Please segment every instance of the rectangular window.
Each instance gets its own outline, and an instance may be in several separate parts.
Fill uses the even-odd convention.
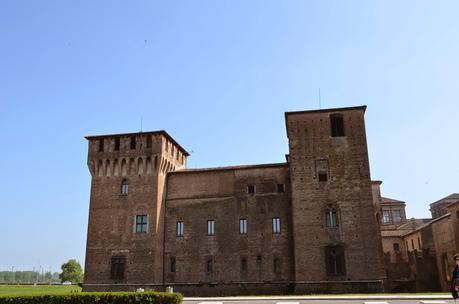
[[[418,248],[421,249],[422,248],[421,243],[421,241],[419,237],[417,239],[418,244]]]
[[[239,222],[240,234],[242,235],[247,234],[247,219],[240,219]]]
[[[272,229],[273,233],[278,234],[281,232],[281,227],[280,218],[277,217],[272,219]]]
[[[390,222],[390,211],[388,210],[383,210],[383,224],[389,224]]]
[[[247,260],[244,256],[244,258],[241,258],[241,273],[246,273],[247,271]]]
[[[279,273],[281,270],[281,262],[280,258],[276,257],[275,257],[273,261],[273,269],[274,273]]]
[[[319,182],[327,182],[328,180],[328,176],[326,172],[322,171],[321,170],[318,174],[318,178]]]
[[[257,255],[256,260],[256,266],[258,272],[259,270],[259,273],[262,269],[262,257],[261,255]]]
[[[119,151],[120,149],[120,138],[115,138],[114,141],[114,149],[115,151]]]
[[[146,215],[136,215],[135,218],[135,232],[138,233],[146,233],[148,230],[148,216]]]
[[[126,256],[113,256],[111,259],[111,279],[114,280],[123,280],[124,278],[126,260]]]
[[[334,137],[340,137],[345,136],[344,129],[344,120],[342,115],[340,114],[333,114],[335,115],[330,115],[331,131],[331,136]]]
[[[146,142],[147,148],[151,148],[152,146],[152,139],[151,135],[147,135],[146,140]]]
[[[345,275],[345,264],[344,251],[343,247],[339,246],[326,246],[325,250],[327,273],[330,276]]]
[[[131,136],[130,141],[130,149],[132,150],[136,149],[136,138],[135,136]]]
[[[212,259],[208,259],[206,265],[206,269],[208,274],[212,273],[213,271],[213,263]]]
[[[176,271],[176,259],[175,257],[171,257],[170,260],[170,272],[175,273]]]
[[[104,139],[99,139],[99,152],[103,152],[104,150]]]
[[[415,248],[414,245],[414,241],[415,240],[411,239],[412,250],[416,249]]]
[[[337,215],[336,211],[332,210],[330,210],[326,212],[326,226],[330,228],[335,228],[338,226],[337,223]]]
[[[393,215],[394,223],[400,223],[401,221],[401,211],[399,210],[393,210]]]
[[[248,185],[247,188],[247,193],[250,194],[255,194],[256,190],[255,185]]]
[[[400,250],[399,244],[397,243],[393,243],[393,249],[395,252],[399,252]]]
[[[215,220],[208,220],[207,223],[207,235],[211,236],[215,235]]]
[[[285,185],[283,184],[277,184],[277,193],[284,193],[285,191]]]
[[[180,237],[183,237],[184,235],[184,222],[182,221],[178,221],[176,224],[176,235]]]
[[[129,190],[129,185],[127,180],[123,180],[121,184],[121,194],[123,195],[127,195]]]

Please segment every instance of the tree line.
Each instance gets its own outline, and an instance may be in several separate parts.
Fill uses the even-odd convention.
[[[0,271],[0,283],[45,283],[60,282],[58,271],[53,273],[49,272],[41,273],[37,271]]]
[[[83,271],[81,266],[78,261],[74,259],[70,259],[67,263],[61,264],[62,273],[55,272],[53,273],[49,272],[27,271],[0,271],[0,283],[45,283],[64,282],[81,283],[83,279]]]

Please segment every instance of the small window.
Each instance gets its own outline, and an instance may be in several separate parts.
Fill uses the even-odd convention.
[[[126,260],[126,256],[113,256],[111,259],[111,279],[114,280],[123,280],[124,278]]]
[[[412,250],[416,249],[415,248],[414,244],[414,240],[412,238],[411,240]]]
[[[176,271],[176,259],[175,257],[171,257],[170,260],[170,272],[175,273]]]
[[[285,184],[277,184],[277,193],[284,193],[285,191]]]
[[[208,220],[207,223],[207,235],[211,236],[215,235],[215,220]]]
[[[325,250],[327,273],[330,276],[345,275],[345,268],[344,249],[340,246],[326,246]]]
[[[246,273],[247,271],[247,259],[245,258],[241,258],[241,266],[240,264],[241,268],[240,266],[241,270],[241,273]]]
[[[319,182],[327,182],[328,180],[328,176],[327,172],[321,171],[318,174],[318,178]]]
[[[280,258],[276,257],[273,260],[273,269],[274,273],[279,273],[281,270],[281,262]]]
[[[401,221],[401,211],[399,210],[393,210],[393,217],[394,223],[400,223]]]
[[[146,215],[136,215],[135,218],[135,232],[138,233],[146,233],[148,229],[148,216]]]
[[[247,234],[247,219],[240,219],[239,222],[240,234],[243,235]]]
[[[247,193],[250,194],[255,194],[256,188],[255,190],[255,185],[248,185],[247,188]]]
[[[184,222],[182,221],[178,221],[176,225],[176,235],[179,237],[183,237],[184,235]]]
[[[262,257],[261,255],[257,255],[256,260],[256,265],[257,271],[261,271],[262,269]]]
[[[127,180],[123,180],[121,184],[121,194],[123,195],[127,195],[129,190],[129,185]]]
[[[331,129],[331,136],[334,137],[341,137],[345,136],[344,129],[344,123],[343,116],[340,114],[332,114],[334,115],[330,115]]]
[[[279,234],[281,231],[281,227],[280,218],[277,217],[272,219],[272,230],[274,234]]]
[[[421,241],[419,237],[417,239],[418,244],[418,248],[421,249],[422,248],[421,243]]]
[[[390,211],[388,210],[383,210],[383,224],[389,224],[390,222]]]
[[[212,259],[208,259],[206,265],[206,269],[208,274],[212,273],[213,271],[213,263]]]
[[[393,249],[395,252],[399,252],[400,250],[399,244],[397,243],[393,243]]]
[[[103,139],[99,139],[99,152],[103,152],[104,150],[104,139],[102,138]]]
[[[120,138],[115,138],[114,141],[114,149],[115,151],[119,151],[120,149]]]
[[[135,136],[131,136],[130,141],[130,149],[132,150],[136,149],[136,138]]]
[[[151,135],[147,135],[146,140],[146,142],[147,148],[151,148],[152,146],[152,137]]]
[[[326,212],[326,227],[331,228],[336,228],[338,225],[337,216],[337,212],[334,210],[330,210]]]

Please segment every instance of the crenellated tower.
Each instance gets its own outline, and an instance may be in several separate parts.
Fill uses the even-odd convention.
[[[85,290],[102,290],[103,285],[113,289],[126,283],[130,285],[153,285],[162,283],[163,252],[164,194],[166,173],[186,168],[188,153],[166,131],[155,131],[145,132],[85,137],[89,141],[88,166],[91,176],[91,189],[84,283]]]

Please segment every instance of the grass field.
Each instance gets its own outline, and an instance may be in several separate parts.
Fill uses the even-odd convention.
[[[63,293],[75,291],[81,291],[81,288],[78,286],[72,286],[50,285],[35,285],[37,286],[31,285],[0,285],[0,296],[7,295],[29,295],[50,294]]]

